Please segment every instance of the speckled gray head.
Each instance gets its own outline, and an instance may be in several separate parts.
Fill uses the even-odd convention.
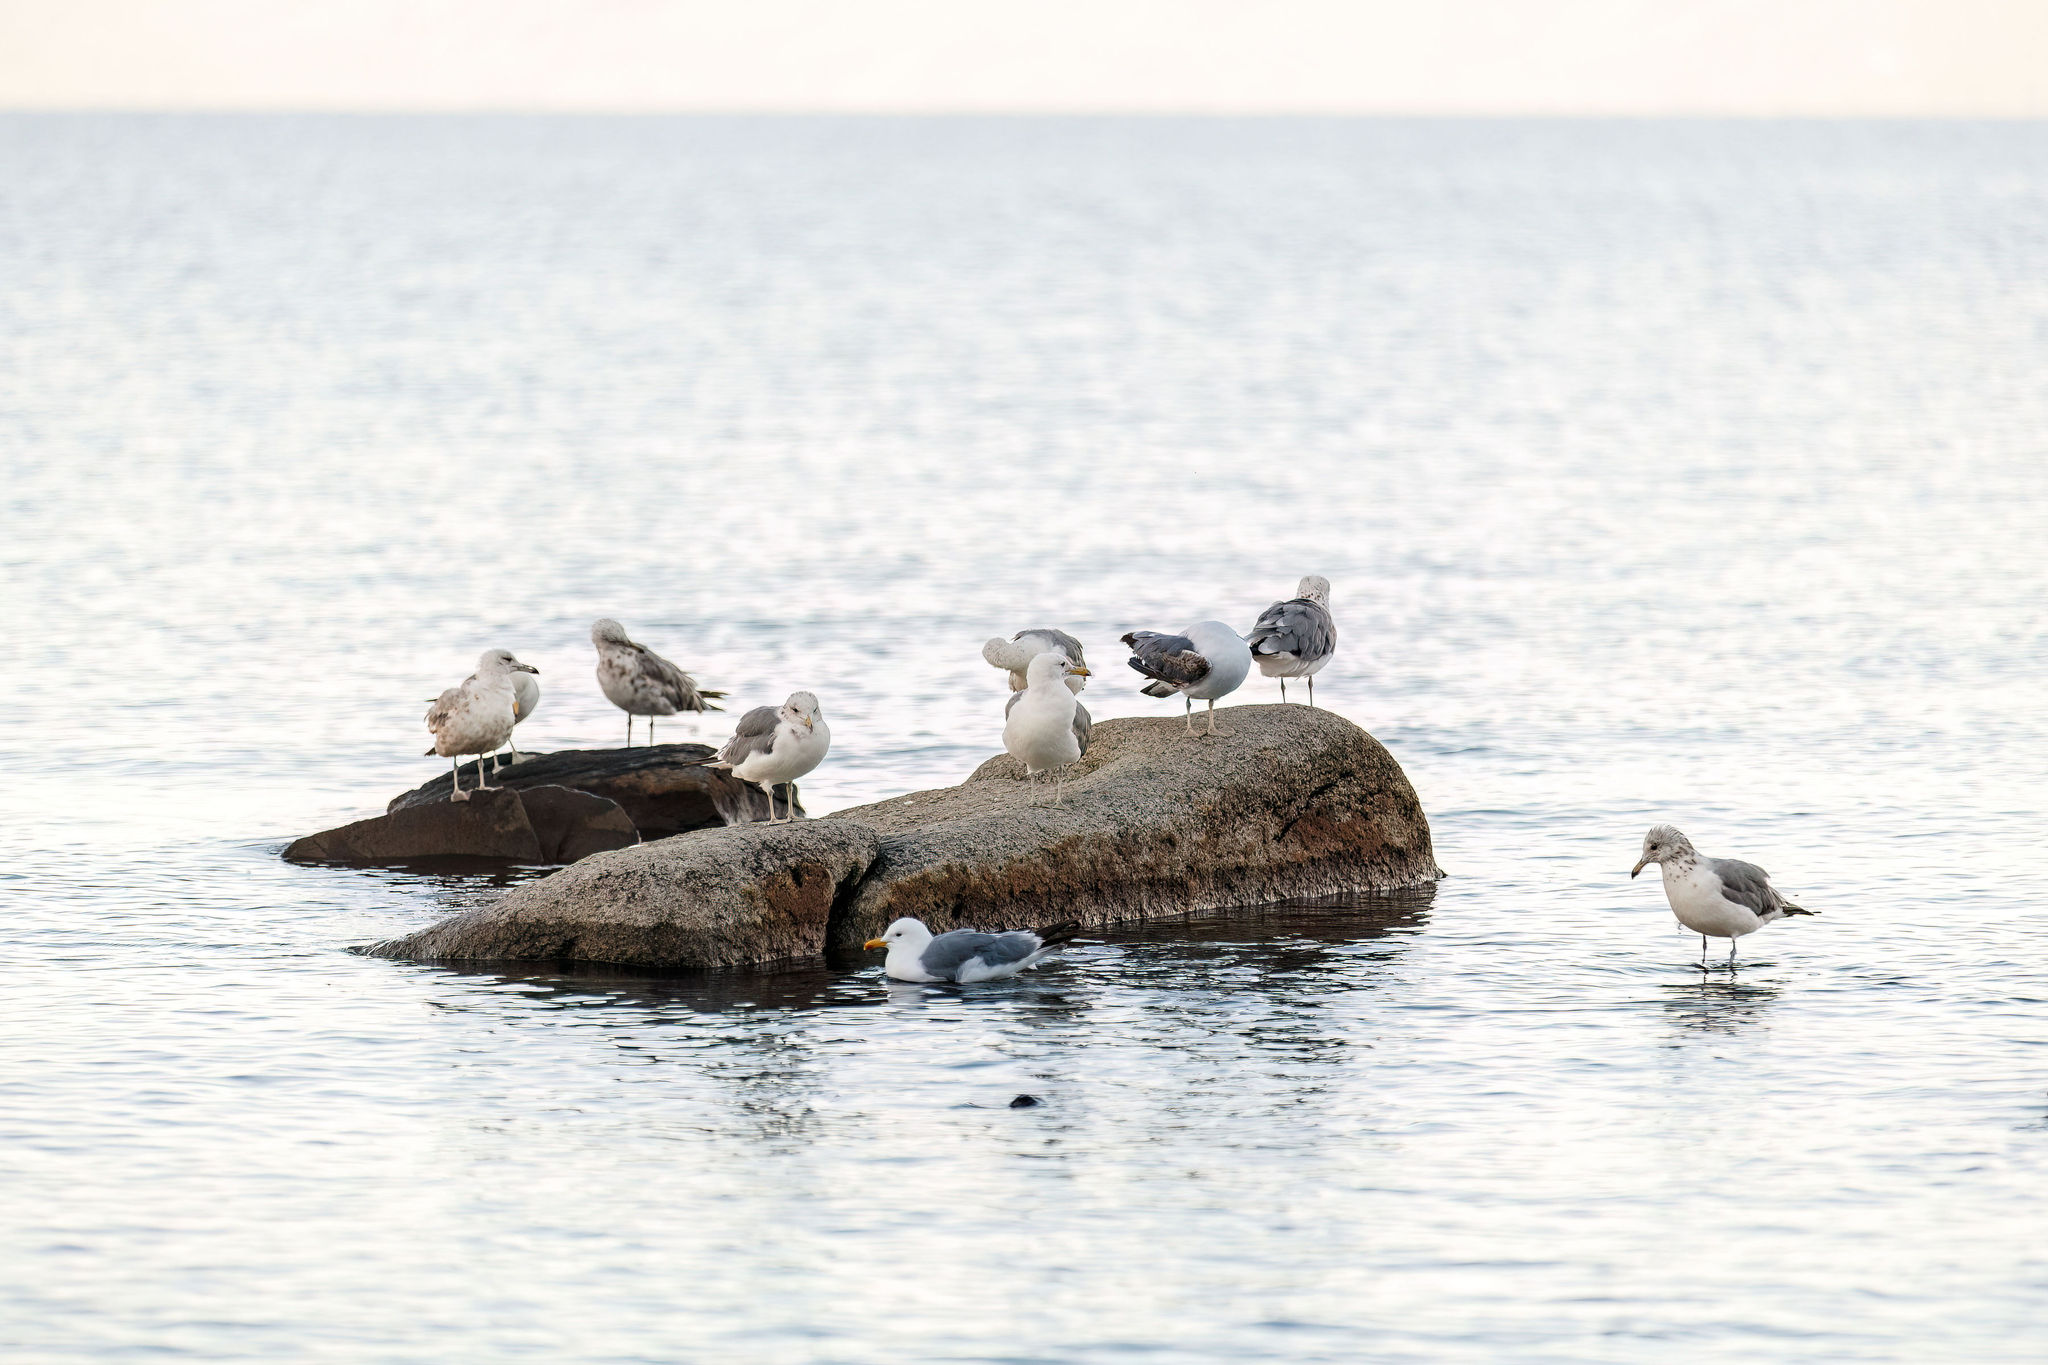
[[[1631,873],[1632,880],[1646,866],[1652,863],[1682,862],[1696,857],[1696,852],[1686,836],[1673,825],[1659,824],[1651,828],[1644,837],[1641,857]]]
[[[1320,605],[1327,607],[1329,602],[1330,584],[1326,578],[1318,575],[1303,576],[1298,585],[1296,597],[1313,601]]]
[[[593,623],[590,632],[590,638],[594,644],[610,643],[625,644],[631,643],[630,638],[619,623],[609,618],[600,618]]]
[[[815,695],[807,691],[801,691],[790,694],[781,711],[786,719],[807,729],[813,729],[817,721],[822,718],[822,708]]]
[[[533,666],[524,664],[518,661],[511,651],[501,648],[485,650],[479,657],[478,671],[505,671],[538,674],[539,670]]]

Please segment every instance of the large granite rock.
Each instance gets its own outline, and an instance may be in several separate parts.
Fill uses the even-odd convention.
[[[636,831],[616,802],[553,785],[523,790],[495,788],[476,793],[467,800],[411,807],[309,836],[290,844],[283,856],[294,861],[369,864],[416,863],[448,858],[521,863],[572,862],[596,852],[626,847],[640,841]]]
[[[601,855],[422,932],[369,949],[382,956],[436,960],[605,962],[662,968],[729,966],[850,952],[898,915],[915,914],[936,930],[967,924],[1000,928],[1076,917],[1094,925],[1272,903],[1281,899],[1420,885],[1438,878],[1427,821],[1399,764],[1364,731],[1328,710],[1276,705],[1230,707],[1218,714],[1231,733],[1215,739],[1186,736],[1180,717],[1102,722],[1061,806],[1037,805],[1014,760],[991,758],[959,787],[916,793],[795,825],[712,830]]]
[[[734,966],[815,957],[826,940],[831,912],[876,857],[879,839],[869,828],[849,822],[816,820],[778,825],[757,824],[680,835],[634,849],[596,856],[543,880],[518,887],[492,905],[459,914],[415,935],[371,950],[379,955],[428,960],[584,961],[653,968]]]
[[[702,744],[667,744],[637,747],[528,754],[490,778],[491,784],[519,789],[548,785],[572,788],[617,802],[644,838],[654,839],[694,829],[768,819],[767,797],[761,789],[713,768],[686,765],[688,760],[708,757],[715,751]],[[392,799],[387,812],[450,801],[451,773],[444,771],[420,787]],[[465,786],[476,780],[473,760],[462,767]],[[795,814],[804,815],[799,793]],[[781,814],[781,794],[777,794],[777,814]]]
[[[882,836],[881,854],[833,924],[828,949],[853,950],[899,916],[914,915],[936,931],[964,925],[1027,925],[1068,918],[1098,925],[1362,890],[1415,885],[1438,878],[1426,817],[1400,765],[1368,733],[1333,712],[1295,704],[1229,707],[1217,717],[1229,736],[1188,738],[1182,718],[1114,720],[1098,726],[1060,806],[1033,805],[1021,764],[1006,754],[987,760],[963,784],[839,812],[831,818],[864,823]]]

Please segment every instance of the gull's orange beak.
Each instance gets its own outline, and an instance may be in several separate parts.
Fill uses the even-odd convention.
[[[1083,666],[1076,665],[1069,670],[1071,674],[1085,677],[1092,676],[1091,670]]]
[[[863,946],[865,950],[871,950],[886,947],[886,940],[879,938],[867,940]]]

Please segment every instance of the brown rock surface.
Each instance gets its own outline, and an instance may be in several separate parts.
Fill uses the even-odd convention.
[[[294,861],[381,864],[454,858],[531,863],[546,862],[542,845],[517,791],[499,788],[480,792],[462,802],[446,801],[359,821],[297,840],[282,855]]]
[[[719,770],[687,764],[687,760],[708,757],[715,751],[703,744],[664,744],[651,746],[529,754],[490,777],[491,784],[519,789],[548,785],[567,787],[616,801],[644,839],[654,839],[686,831],[768,818],[767,798],[760,789]],[[420,787],[392,799],[387,812],[449,801],[451,776],[444,771]],[[464,784],[474,783],[474,763],[463,766]],[[799,794],[795,813],[804,814]],[[777,814],[781,813],[781,795],[777,795]]]
[[[912,794],[795,825],[711,830],[598,856],[420,933],[375,947],[379,955],[423,959],[582,961],[653,967],[729,966],[849,951],[900,914],[915,914],[937,931],[963,924],[997,928],[1073,917],[1097,925],[1346,892],[1421,885],[1438,877],[1425,816],[1401,768],[1371,736],[1333,712],[1298,706],[1233,706],[1218,714],[1227,737],[1188,737],[1180,717],[1102,722],[1061,806],[1036,805],[1013,759],[986,761],[962,786]]]
[[[515,888],[498,902],[451,917],[428,929],[369,949],[373,955],[419,960],[582,961],[655,968],[698,968],[770,963],[818,955],[826,939],[831,912],[878,853],[875,835],[862,826],[846,822],[804,821],[782,825],[753,824],[691,833],[591,857],[553,876]]]

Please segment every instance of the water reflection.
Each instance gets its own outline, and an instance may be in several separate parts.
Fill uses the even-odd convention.
[[[1683,1033],[1736,1034],[1761,1023],[1782,992],[1779,986],[1706,978],[1668,987],[1660,1002],[1668,1020]]]

